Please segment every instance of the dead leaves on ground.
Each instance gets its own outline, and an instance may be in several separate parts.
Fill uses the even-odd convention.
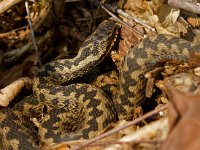
[[[176,89],[170,82],[167,82],[166,85],[167,90],[168,90],[171,101],[171,105],[169,111],[169,117],[171,121],[170,123],[171,125],[169,135],[162,145],[161,146],[160,150],[166,150],[170,148],[172,150],[182,149],[183,150],[188,150],[190,149],[195,150],[199,149],[200,145],[199,139],[200,137],[200,119],[199,115],[200,111],[200,101],[199,96],[200,98],[199,83],[198,86],[198,91],[196,94],[187,92],[180,92],[182,91]]]
[[[159,106],[168,103],[168,96],[172,102],[169,111],[170,129],[169,136],[166,141],[165,140],[161,146],[162,150],[168,149],[170,144],[170,149],[196,149],[199,144],[197,140],[200,136],[199,130],[200,128],[198,117],[199,112],[198,108],[199,104],[199,67],[200,63],[199,54],[193,54],[192,52],[190,63],[177,66],[166,64],[164,71],[158,68],[146,74],[148,81],[146,89],[146,93],[148,97],[151,97],[154,92],[154,82],[163,91],[160,97],[156,99]],[[191,41],[198,42],[200,39],[199,20],[200,20],[199,16],[170,6],[162,0],[150,0],[146,1],[142,0],[126,0],[128,1],[118,0],[118,6],[131,16],[135,17],[142,21],[153,29],[146,28],[144,25],[136,23],[132,20],[119,16],[132,27],[144,34],[144,37],[159,34],[170,34],[183,37]],[[85,37],[95,29],[98,18],[102,18],[105,14],[100,10],[92,10],[83,6],[85,5],[81,1],[79,6],[77,2],[68,2],[67,11],[68,16],[64,14],[63,7],[64,2],[59,1],[62,3],[57,3],[55,10],[57,15],[56,21],[61,24],[57,29],[56,32],[49,30],[50,34],[49,36],[43,35],[42,40],[37,40],[42,46],[40,48],[42,53],[47,53],[50,55],[44,55],[45,61],[48,56],[53,57],[55,52],[59,53],[57,58],[61,58],[66,55],[70,57],[73,57],[81,43],[84,41]],[[25,19],[20,16],[23,6],[19,5],[13,10],[3,15],[0,19],[4,21],[2,27],[0,37],[4,41],[0,42],[3,48],[0,52],[4,54],[0,62],[5,62],[10,59],[13,63],[18,58],[22,63],[15,66],[10,69],[4,71],[0,76],[0,84],[2,88],[21,77],[26,76],[32,77],[37,72],[34,63],[34,58],[30,61],[21,61],[25,55],[24,53],[14,59],[12,55],[17,56],[16,52],[23,52],[23,45],[25,48],[25,52],[28,48],[28,53],[33,53],[33,51],[29,51],[30,45],[27,49],[24,45],[31,40],[29,35],[30,31],[26,26],[19,28],[15,26],[13,28],[12,24],[20,20]],[[124,56],[128,53],[128,50],[136,45],[140,39],[136,35],[125,28],[123,26],[119,33],[120,37],[118,49],[118,52],[112,51],[112,58],[119,71]],[[43,18],[40,14],[36,6],[35,9],[32,17],[34,23]],[[110,78],[105,77],[101,80],[115,85],[116,81]],[[164,78],[164,80],[160,82],[155,78],[161,71]],[[55,35],[60,38],[61,37],[65,39],[60,43],[54,39],[52,35]],[[120,143],[124,149],[131,149],[130,145]],[[43,21],[49,29],[52,21],[49,17],[49,22]],[[54,149],[65,149],[68,145],[63,145]],[[36,24],[38,30],[42,31],[39,25]],[[112,140],[116,137],[111,137],[108,141]],[[144,133],[144,139],[147,138]],[[13,46],[16,48],[12,51]],[[190,66],[197,67],[194,69]],[[132,130],[127,132],[134,132]],[[55,57],[50,60],[56,59]],[[22,83],[19,87],[23,85]]]
[[[137,0],[133,1],[129,0],[124,6],[125,11],[129,14],[142,19],[146,21],[150,26],[154,27],[159,34],[170,34],[178,36],[183,36],[191,41],[197,42],[199,34],[197,30],[190,27],[198,25],[198,16],[195,18],[190,16],[187,12],[183,11],[182,12],[178,9],[172,8],[158,0],[151,1],[147,1]],[[164,74],[164,78],[171,76],[176,76],[176,85],[173,85],[174,81],[163,81],[161,90],[166,91],[163,94],[162,100],[157,104],[168,103],[167,97],[170,96],[170,99],[174,105],[173,108],[169,110],[169,114],[173,114],[173,112],[179,111],[179,107],[184,105],[180,105],[182,97],[186,97],[184,101],[191,99],[197,99],[192,101],[191,100],[192,105],[199,104],[198,99],[200,96],[196,95],[194,96],[199,89],[198,84],[199,86],[200,79],[198,76],[198,68],[193,69],[192,71],[191,66],[195,67],[199,67],[199,54],[192,54],[189,64],[177,65],[166,66]],[[171,128],[169,134],[169,138],[165,141],[161,147],[162,150],[169,149],[189,149],[197,149],[199,145],[198,142],[199,132],[196,132],[194,135],[195,130],[200,130],[198,115],[200,112],[192,106],[186,109],[188,110],[182,111],[182,115],[178,117],[175,123]],[[116,62],[121,61],[131,47],[133,47],[138,41],[137,37],[133,34],[122,27],[120,34],[122,38],[119,44],[119,53],[113,53],[113,60]],[[154,82],[158,82],[153,78],[161,72],[152,73],[149,77],[147,86],[146,93],[150,97],[153,92],[153,88]],[[125,21],[130,23],[130,25],[144,33],[147,32],[148,36],[156,34],[155,33],[145,28],[141,28],[141,25],[136,25],[126,18],[123,18]],[[171,87],[164,85],[168,82],[171,82]],[[196,88],[195,92],[189,94],[193,88]],[[175,116],[169,115],[170,121]],[[119,69],[121,64],[116,63]],[[193,118],[193,112],[197,116]],[[174,103],[174,101],[180,101],[179,103]],[[165,90],[169,88],[172,90]],[[185,91],[183,92],[178,91],[181,90]],[[182,72],[188,72],[186,73],[180,73]],[[181,14],[183,12],[184,16]],[[181,84],[185,84],[184,86]],[[176,88],[180,88],[178,90]]]

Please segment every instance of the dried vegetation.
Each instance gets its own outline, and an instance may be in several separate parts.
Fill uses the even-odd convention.
[[[175,36],[179,36],[192,42],[200,43],[200,8],[198,0],[134,0],[129,0],[107,1],[100,7],[96,2],[91,0],[85,1],[74,0],[38,1],[35,2],[29,1],[32,22],[35,35],[35,39],[31,39],[31,32],[27,20],[27,16],[24,1],[18,0],[1,0],[0,6],[0,88],[2,88],[0,98],[0,106],[7,106],[11,100],[16,96],[27,83],[31,84],[31,80],[38,70],[38,56],[36,55],[32,40],[36,40],[39,51],[39,58],[43,64],[56,59],[67,58],[71,58],[75,56],[81,44],[89,34],[93,32],[99,23],[110,15],[123,25],[119,33],[119,38],[111,53],[112,60],[108,58],[105,62],[92,72],[94,74],[94,78],[103,72],[107,72],[115,68],[115,74],[110,76],[106,75],[98,77],[100,79],[92,83],[103,87],[105,84],[114,85],[112,91],[113,95],[117,92],[115,88],[117,84],[118,80],[116,71],[120,70],[122,60],[129,50],[145,37],[160,34],[170,34]],[[200,109],[200,75],[199,71],[200,57],[198,53],[194,53],[190,64],[167,64],[163,67],[156,68],[145,75],[148,79],[146,90],[147,97],[153,97],[151,101],[146,103],[143,107],[139,107],[135,115],[135,120],[128,122],[122,120],[111,126],[94,139],[82,141],[76,141],[63,143],[47,149],[53,149],[62,150],[67,149],[71,146],[73,150],[82,148],[89,149],[104,149],[108,150],[119,149],[159,149],[164,150],[169,149],[198,149],[200,146],[200,122],[199,117]],[[86,75],[82,80],[84,81],[91,82]],[[108,15],[105,11],[110,11],[112,13]],[[163,76],[157,80],[156,76]],[[112,61],[112,66],[107,64]]]

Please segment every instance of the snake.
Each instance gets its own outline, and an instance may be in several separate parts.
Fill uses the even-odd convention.
[[[177,61],[181,63],[189,62],[191,53],[200,51],[200,45],[191,42],[175,36],[169,35],[159,34],[155,36],[146,37],[128,52],[123,61],[122,66],[119,72],[119,81],[118,92],[115,97],[111,98],[105,94],[103,90],[93,85],[84,83],[76,83],[68,84],[73,80],[87,73],[100,63],[110,52],[113,45],[116,39],[117,33],[120,27],[115,21],[107,20],[101,23],[97,28],[84,42],[80,48],[77,56],[71,59],[63,59],[50,62],[44,65],[39,71],[33,79],[33,94],[24,99],[11,108],[3,108],[0,112],[0,145],[1,149],[38,149],[44,145],[50,145],[58,143],[80,139],[88,139],[95,136],[111,124],[123,119],[128,120],[132,119],[136,107],[143,104],[145,97],[145,88],[147,80],[144,75],[149,71],[153,70],[157,66],[161,66],[167,62]]]

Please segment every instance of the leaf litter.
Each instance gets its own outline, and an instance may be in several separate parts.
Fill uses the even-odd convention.
[[[191,56],[190,63],[177,65],[171,64],[166,64],[163,69],[158,68],[145,74],[148,79],[146,90],[146,94],[154,100],[154,105],[148,103],[141,108],[140,107],[134,117],[139,118],[150,109],[159,109],[167,103],[169,107],[159,111],[153,115],[124,130],[114,132],[117,136],[111,136],[102,141],[96,140],[96,142],[88,145],[83,148],[88,149],[96,149],[95,144],[100,149],[169,149],[169,144],[171,149],[198,149],[200,146],[198,140],[200,128],[199,113],[199,68],[200,61],[198,52]],[[31,17],[41,57],[43,64],[56,59],[65,58],[71,58],[75,56],[81,44],[88,35],[93,32],[99,23],[109,16],[93,1],[84,2],[80,1],[65,1],[58,0],[57,3],[49,3],[43,0],[34,3],[30,2],[31,13]],[[1,24],[0,33],[0,54],[2,54],[0,58],[0,84],[2,89],[1,94],[4,94],[4,86],[11,96],[3,106],[5,106],[19,93],[21,88],[27,83],[31,84],[31,78],[36,74],[38,69],[36,56],[34,54],[34,48],[32,44],[29,27],[26,19],[24,3],[20,2],[0,15]],[[129,17],[120,15],[117,16],[131,27],[143,34],[144,37],[160,34],[169,34],[181,37],[193,42],[199,42],[200,37],[199,22],[199,14],[169,5],[165,0],[116,0],[114,4],[110,3],[106,1],[105,4],[112,4],[111,6],[116,6],[126,13],[142,22],[143,23],[137,23]],[[115,71],[119,71],[124,57],[133,46],[143,39],[138,38],[137,33],[130,32],[126,27],[122,26],[119,35],[118,46],[114,46],[111,55]],[[113,65],[107,65],[110,59],[106,58],[105,62],[96,69],[94,76],[101,78],[101,82],[116,86],[118,79],[104,74],[102,78],[97,76],[103,73],[113,70]],[[73,148],[88,141],[79,140],[60,144],[53,147],[46,147],[49,149],[66,149],[71,146]],[[100,136],[105,134],[110,131],[125,126],[128,122],[122,120],[108,127]],[[87,82],[91,82],[87,77],[82,78]],[[13,88],[13,84],[17,93],[12,94]],[[162,79],[156,77],[162,75]],[[151,131],[147,130],[151,127]]]

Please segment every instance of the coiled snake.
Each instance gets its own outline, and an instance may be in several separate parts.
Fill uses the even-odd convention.
[[[177,60],[181,62],[187,62],[189,59],[190,52],[196,51],[200,51],[200,45],[194,44],[188,41],[169,35],[158,35],[154,37],[147,37],[128,53],[123,62],[120,72],[119,94],[112,100],[101,90],[92,85],[86,84],[71,84],[63,87],[63,83],[66,83],[86,73],[100,63],[109,52],[113,44],[119,26],[113,21],[104,21],[86,40],[81,47],[76,57],[72,59],[57,60],[44,65],[33,80],[33,95],[25,98],[22,102],[20,102],[10,109],[2,109],[0,113],[0,145],[1,149],[39,149],[39,145],[57,143],[84,138],[89,138],[93,137],[100,131],[118,119],[124,119],[129,120],[134,112],[134,108],[140,104],[145,98],[145,87],[146,81],[144,74],[152,69],[159,63],[173,60]],[[38,121],[37,128],[31,120],[36,117]]]

